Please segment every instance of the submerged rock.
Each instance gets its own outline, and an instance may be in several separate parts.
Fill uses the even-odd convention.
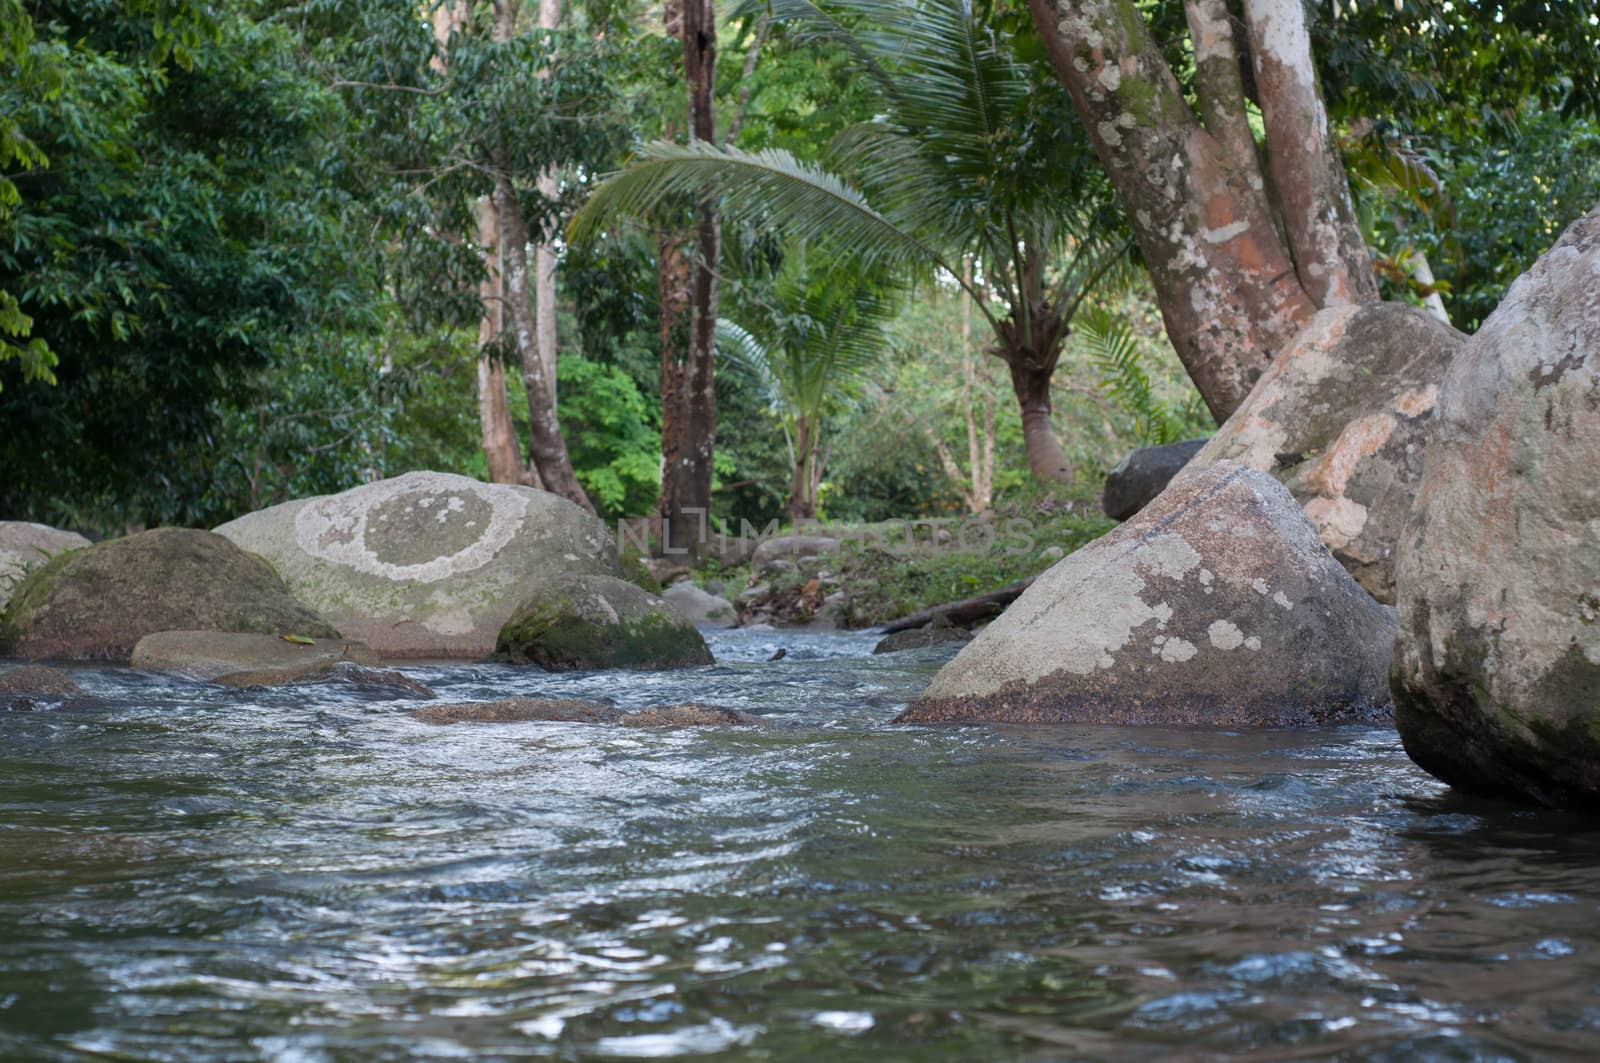
[[[465,722],[483,723],[562,722],[598,724],[615,723],[622,714],[620,710],[600,703],[576,699],[552,699],[511,698],[491,702],[475,703],[459,703],[431,706],[412,711],[407,715],[422,722],[443,725]]]
[[[1274,475],[1290,489],[1330,551],[1379,602],[1394,603],[1394,551],[1422,473],[1424,444],[1434,415],[1440,381],[1467,337],[1429,314],[1404,304],[1378,303],[1321,310],[1276,358],[1242,404],[1190,463],[1195,470],[1228,459]]]
[[[497,659],[518,664],[535,664],[552,671],[599,669],[658,670],[715,663],[702,635],[663,601],[632,584],[610,576],[570,575],[552,579],[526,599],[502,628],[495,647]]]
[[[225,681],[228,676],[242,673],[281,674],[285,683],[324,670],[343,660],[373,667],[382,663],[376,654],[363,643],[337,639],[313,639],[308,643],[270,635],[204,630],[172,630],[147,634],[134,646],[129,662],[133,667],[205,681]]]
[[[970,632],[954,626],[929,624],[922,627],[891,633],[878,642],[872,652],[877,655],[941,645],[970,642],[973,637]]]
[[[152,632],[201,627],[218,631],[337,638],[340,634],[324,619],[292,597],[283,582],[267,563],[212,532],[164,527],[97,544],[55,558],[32,572],[16,590],[0,625],[0,653],[27,659],[127,661],[139,640]]]
[[[734,709],[697,703],[686,703],[669,706],[650,706],[636,712],[623,714],[616,722],[625,727],[666,730],[673,729],[715,727],[764,727],[767,723],[759,717]]]
[[[89,540],[78,534],[64,531],[40,524],[17,521],[0,521],[0,614],[4,611],[13,590],[23,579],[28,571],[43,564],[57,554],[91,545]]]
[[[531,591],[564,574],[615,575],[617,568],[616,546],[601,522],[564,498],[522,486],[486,484],[463,476],[419,471],[331,495],[294,501],[254,513],[219,527],[216,531],[268,560],[302,601],[317,609],[350,638],[360,640],[387,658],[481,658],[494,649],[498,632]]]
[[[735,627],[738,622],[737,612],[732,603],[725,599],[701,589],[691,582],[685,581],[667,587],[662,593],[661,598],[677,612],[697,627],[718,629]]]
[[[1557,244],[1523,275],[1459,355],[1444,382],[1426,468],[1398,553],[1399,627],[1393,676],[1397,722],[1406,750],[1421,767],[1462,789],[1556,806],[1600,807],[1600,417],[1600,207],[1571,226]]]
[[[1206,443],[1207,439],[1195,439],[1157,446],[1138,448],[1126,455],[1108,474],[1102,494],[1102,509],[1109,518],[1121,521],[1130,518],[1157,496],[1199,451]]]
[[[49,667],[33,665],[20,667],[0,674],[0,711],[27,711],[52,703],[84,696],[82,688],[66,674]]]
[[[1054,565],[938,673],[930,686],[896,722],[998,722],[1147,724],[1277,727],[1372,719],[1385,713],[1388,701],[1386,677],[1394,629],[1393,612],[1372,600],[1330,555],[1288,491],[1271,476],[1225,461],[1203,470],[1185,472],[1136,517]]]

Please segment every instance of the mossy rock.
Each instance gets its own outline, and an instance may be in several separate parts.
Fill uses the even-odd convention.
[[[128,661],[138,640],[153,632],[187,628],[338,639],[340,634],[319,615],[293,598],[282,580],[266,562],[215,533],[190,529],[160,528],[59,555],[31,573],[16,590],[0,624],[0,655],[37,659]]]
[[[700,632],[657,597],[628,582],[610,576],[568,575],[550,581],[519,607],[500,632],[496,647],[496,659],[517,664],[536,664],[550,671],[601,669],[659,670],[715,663]]]

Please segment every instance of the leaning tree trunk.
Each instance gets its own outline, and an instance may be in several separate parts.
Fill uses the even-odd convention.
[[[1309,320],[1319,304],[1300,279],[1302,275],[1328,278],[1316,291],[1327,297],[1341,291],[1356,300],[1366,293],[1347,229],[1332,243],[1307,228],[1306,254],[1297,258],[1278,231],[1248,125],[1234,39],[1223,0],[1184,0],[1196,51],[1198,95],[1205,123],[1195,116],[1132,0],[1030,0],[1030,7],[1049,54],[1129,218],[1156,291],[1168,335],[1212,414],[1220,421],[1233,412],[1277,352]],[[1295,184],[1295,174],[1277,171],[1293,161],[1302,175],[1321,167],[1318,187],[1331,196],[1334,176],[1343,177],[1329,140],[1289,147],[1280,140],[1280,152],[1268,154],[1274,182]],[[1268,78],[1270,106],[1285,124],[1305,102],[1300,81]],[[1289,55],[1295,28],[1279,18],[1258,18],[1275,55]]]
[[[717,274],[720,252],[720,221],[712,199],[701,195],[695,205],[695,250],[689,285],[689,318],[679,390],[680,420],[673,463],[664,470],[663,518],[675,532],[675,542],[697,554],[701,544],[687,530],[701,526],[709,510],[715,425],[714,340],[718,307]],[[681,14],[684,72],[687,89],[688,130],[690,141],[714,142],[713,101],[716,42],[713,0],[685,0]],[[663,404],[673,400],[663,393]]]

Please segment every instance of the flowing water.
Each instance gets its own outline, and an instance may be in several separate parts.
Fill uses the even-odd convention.
[[[712,638],[719,665],[666,675],[554,675],[490,665],[414,668],[448,700],[551,694],[608,698],[625,708],[694,698],[762,714],[772,728],[658,733],[576,724],[426,726],[404,715],[415,704],[331,688],[232,691],[113,669],[73,673],[108,709],[0,714],[0,1060],[340,1060],[707,1057],[789,1060],[1298,1058],[1475,1060],[1594,1057],[1600,1046],[1600,832],[1583,820],[1465,803],[1410,765],[1392,731],[1364,729],[1239,734],[1077,727],[908,729],[883,726],[937,669],[937,654],[867,657],[868,636],[733,633]]]

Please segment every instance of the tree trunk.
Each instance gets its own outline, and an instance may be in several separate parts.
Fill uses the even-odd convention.
[[[477,204],[478,238],[485,264],[485,276],[480,285],[480,299],[483,308],[478,337],[477,383],[481,439],[491,483],[526,483],[532,479],[527,468],[523,466],[507,399],[503,362],[487,353],[502,332],[504,303],[499,264],[498,217],[491,199],[483,196]]]
[[[548,390],[554,404],[558,400],[557,374],[558,342],[556,296],[556,257],[553,245],[542,237],[534,252],[534,300],[537,329],[536,338],[539,360],[545,371]],[[560,0],[539,0],[539,26],[545,30],[555,29],[560,21],[561,11]],[[553,203],[559,190],[554,168],[541,172],[535,185],[541,197]]]
[[[797,418],[794,439],[794,457],[790,488],[786,502],[786,508],[792,524],[815,519],[816,513],[816,497],[819,478],[817,470],[819,425],[814,425],[803,415]]]
[[[1042,484],[1072,485],[1075,481],[1075,472],[1063,452],[1051,426],[1050,417],[1052,408],[1050,390],[1053,367],[1043,369],[1025,359],[1018,358],[1008,361],[1014,393],[1017,399],[1021,416],[1026,454],[1032,476]]]
[[[1268,160],[1286,235],[1303,289],[1320,308],[1378,301],[1378,288],[1371,255],[1360,232],[1344,169],[1334,144],[1312,57],[1302,0],[1245,0],[1244,6],[1258,94],[1264,120]]]
[[[720,222],[712,199],[702,196],[695,205],[695,251],[689,283],[689,320],[679,387],[681,408],[675,458],[665,471],[663,516],[675,530],[701,526],[709,510],[715,425],[714,338],[718,308],[716,272],[720,255]],[[681,17],[689,140],[714,143],[713,100],[716,41],[713,0],[684,0]],[[673,540],[696,553],[702,544],[679,530]],[[663,404],[671,400],[664,391]]]
[[[1189,0],[1185,7],[1196,42],[1197,88],[1207,125],[1195,116],[1132,0],[1029,0],[1034,19],[1049,54],[1129,218],[1154,284],[1168,335],[1211,412],[1220,421],[1232,413],[1279,350],[1308,322],[1318,305],[1302,284],[1295,260],[1276,227],[1252,141],[1247,144],[1243,91],[1230,27],[1224,32],[1225,6],[1212,0]],[[1349,267],[1344,257],[1319,265],[1330,276]],[[1302,265],[1308,275],[1316,263],[1309,257]]]
[[[528,231],[510,177],[496,160],[496,203],[500,216],[502,244],[505,262],[505,294],[529,408],[529,454],[545,489],[566,497],[592,513],[596,511],[576,478],[560,428],[554,401],[548,390],[543,366],[539,362],[534,336],[536,328],[528,288]]]

